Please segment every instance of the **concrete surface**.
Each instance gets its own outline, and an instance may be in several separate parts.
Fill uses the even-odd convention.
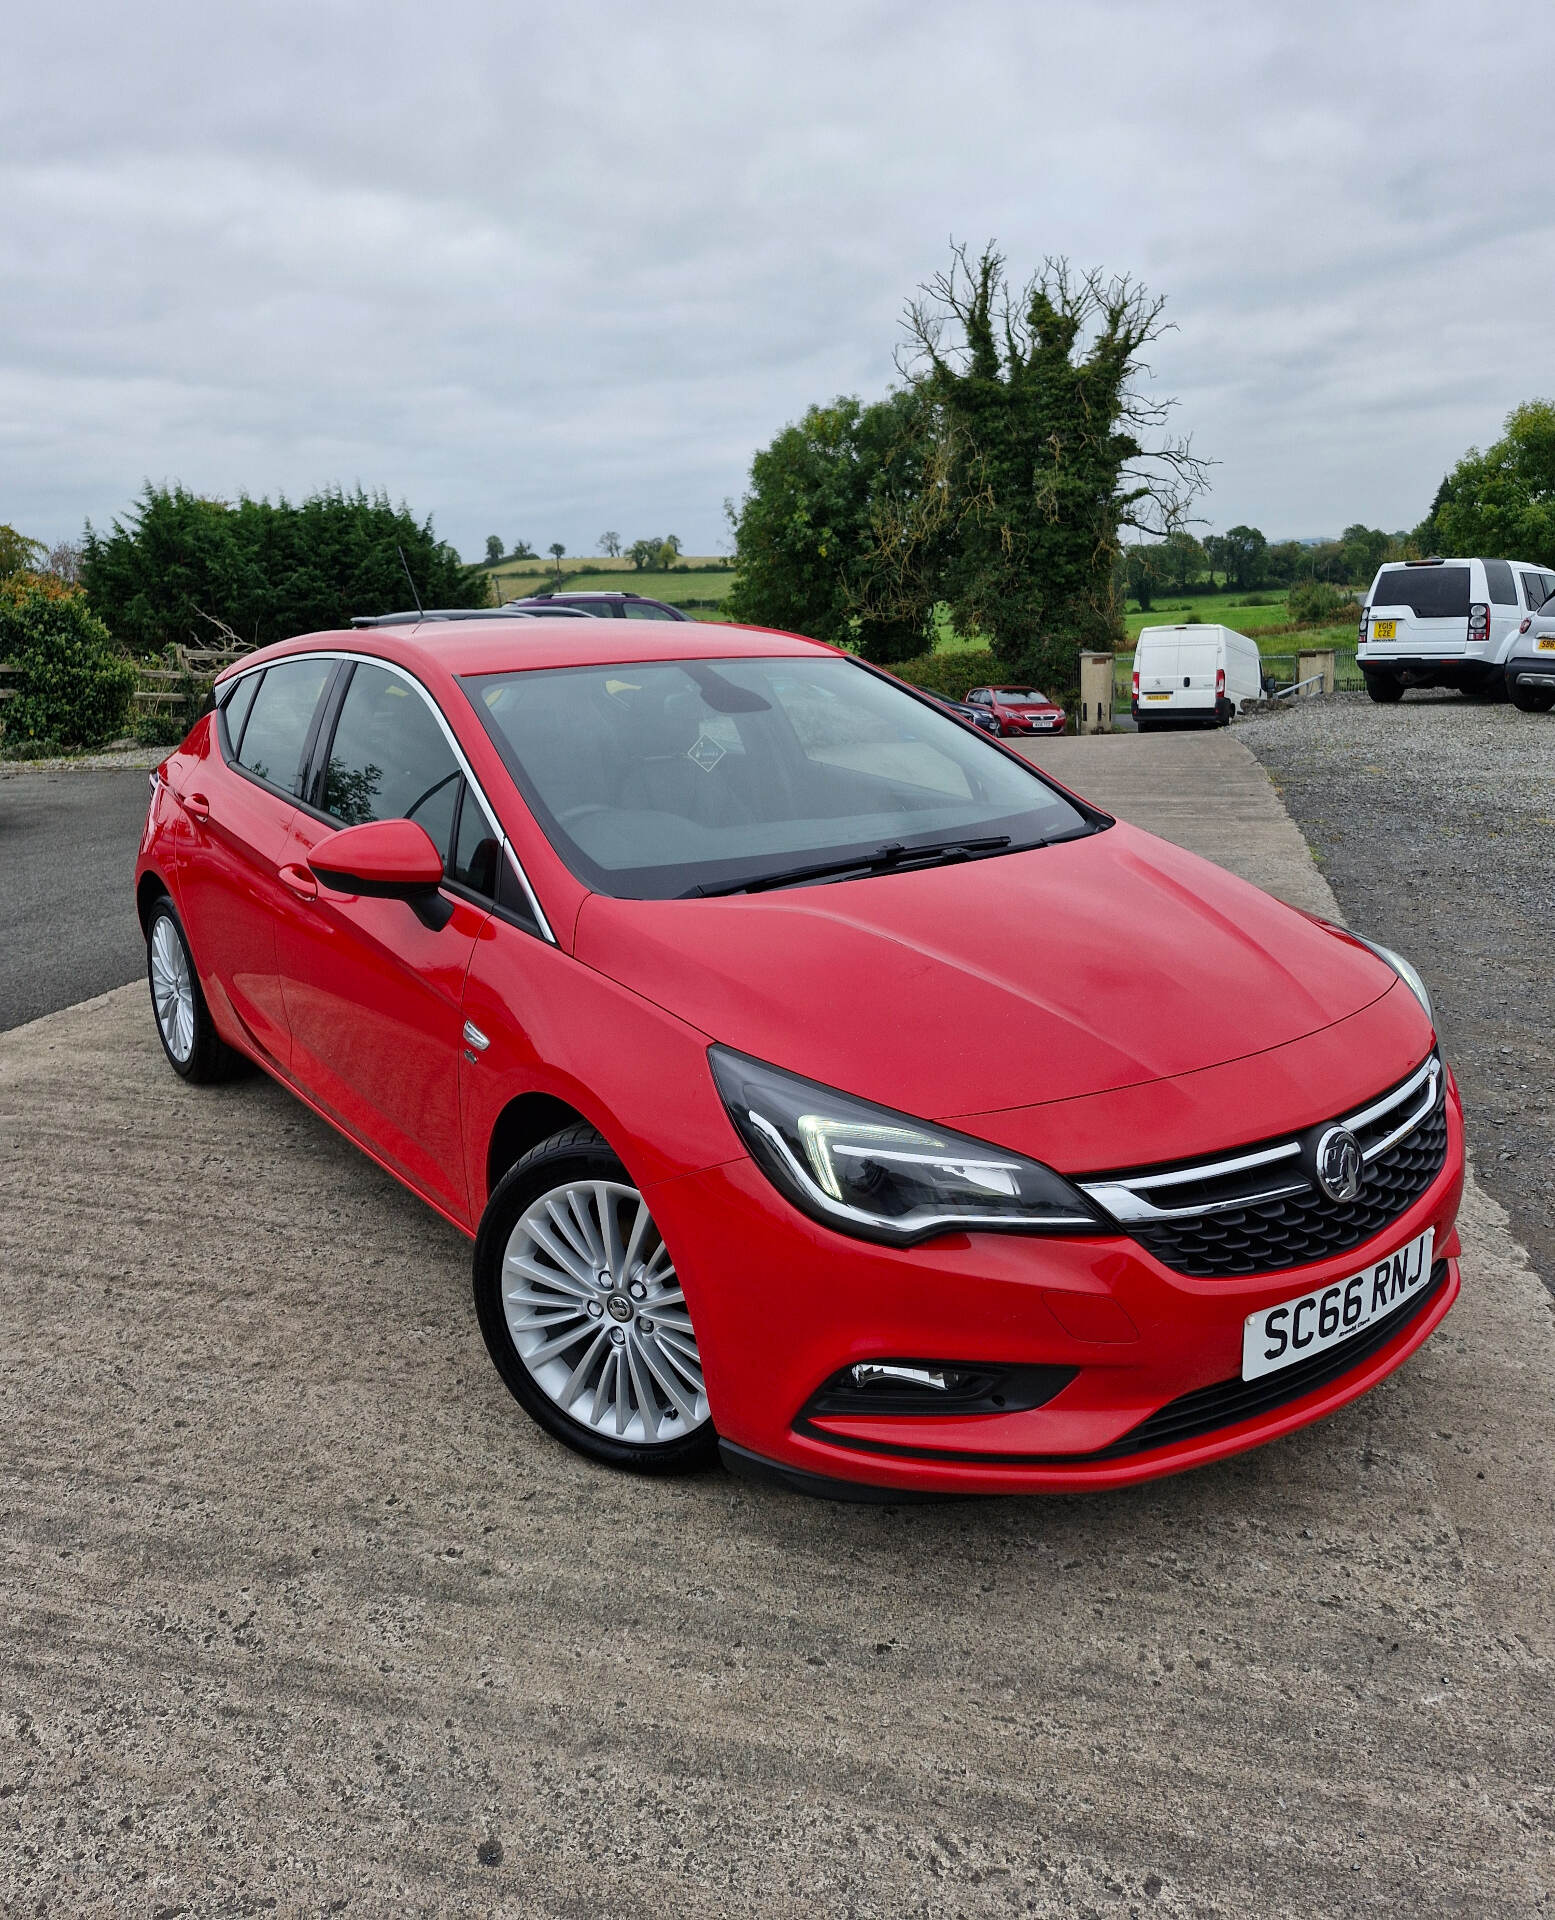
[[[133,867],[148,800],[146,769],[29,769],[0,773],[0,1030],[8,1029],[142,976],[146,954],[133,905]]]
[[[1555,1008],[1550,1004],[1551,934],[1555,919],[1555,714],[1524,714],[1509,705],[1414,689],[1396,706],[1376,706],[1364,694],[1308,701],[1238,726],[1238,734],[1266,768],[1353,924],[1410,956],[1428,983],[1445,1049],[1463,1090],[1471,1144],[1484,1186],[1503,1207],[1546,1285],[1555,1293]]]
[[[1427,1349],[1367,1399],[1319,1427],[1231,1463],[1120,1495],[875,1510],[757,1491],[721,1474],[661,1485],[592,1470],[529,1425],[491,1370],[472,1317],[465,1243],[266,1080],[190,1090],[166,1071],[137,985],[0,1038],[0,1911],[50,1914],[454,1913],[577,1916],[1237,1915],[1519,1915],[1549,1912],[1555,1875],[1553,1332],[1549,1301],[1491,1203],[1469,1195],[1465,1297]],[[1166,738],[1126,761],[1103,739],[1062,768],[1085,791],[1215,846],[1212,812],[1239,823],[1258,792],[1239,744]],[[1304,846],[1263,803],[1256,859],[1290,893],[1323,899]]]

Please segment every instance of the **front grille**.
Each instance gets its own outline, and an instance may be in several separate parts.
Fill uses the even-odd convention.
[[[1444,1165],[1447,1141],[1446,1107],[1441,1105],[1410,1135],[1366,1167],[1357,1199],[1337,1204],[1315,1189],[1263,1203],[1166,1223],[1131,1225],[1133,1236],[1164,1265],[1192,1277],[1246,1277],[1303,1265],[1345,1252],[1388,1228],[1427,1188]]]
[[[1384,1231],[1425,1191],[1444,1166],[1447,1140],[1444,1069],[1434,1053],[1408,1077],[1359,1111],[1337,1122],[1204,1161],[1090,1177],[1080,1183],[1088,1194],[1163,1265],[1192,1278],[1240,1278],[1277,1272],[1345,1253]],[[1337,1130],[1349,1131],[1362,1154],[1360,1190],[1352,1200],[1332,1200],[1319,1183],[1317,1163],[1325,1138]]]
[[[1084,1463],[1129,1457],[1215,1432],[1272,1411],[1350,1373],[1413,1322],[1440,1293],[1448,1275],[1445,1259],[1435,1263],[1426,1289],[1356,1337],[1324,1353],[1275,1373],[1248,1381],[1236,1377],[1195,1391],[1166,1404],[1110,1446],[1073,1459]]]

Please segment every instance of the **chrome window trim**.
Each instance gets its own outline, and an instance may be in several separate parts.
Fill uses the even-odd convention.
[[[376,666],[398,676],[419,694],[437,722],[467,784],[500,834],[503,853],[528,901],[541,937],[554,947],[559,944],[512,843],[451,728],[435,698],[417,677],[398,663],[372,654],[350,650],[310,648],[240,669],[221,685],[223,699],[229,696],[229,689],[248,674],[297,658],[318,658]],[[289,796],[294,804],[300,804],[296,796]]]
[[[1200,1218],[1314,1191],[1313,1183],[1305,1177],[1256,1191],[1182,1207],[1159,1207],[1143,1196],[1155,1190],[1208,1181],[1237,1172],[1300,1157],[1301,1143],[1292,1139],[1266,1149],[1138,1177],[1118,1176],[1102,1181],[1075,1181],[1082,1191],[1121,1223],[1142,1224]],[[1421,1126],[1439,1103],[1443,1066],[1435,1049],[1421,1066],[1388,1093],[1336,1123],[1352,1132],[1397,1111],[1424,1085],[1425,1097],[1400,1123],[1362,1152],[1367,1165],[1386,1154]]]

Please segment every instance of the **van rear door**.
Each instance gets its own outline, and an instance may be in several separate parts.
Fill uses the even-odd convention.
[[[1462,657],[1468,641],[1468,621],[1471,598],[1471,568],[1465,563],[1386,566],[1377,576],[1368,612],[1368,645],[1378,654],[1405,658]]]
[[[1224,658],[1218,637],[1214,639],[1185,639],[1178,644],[1178,686],[1175,690],[1174,705],[1186,708],[1213,708],[1216,700],[1216,676]]]

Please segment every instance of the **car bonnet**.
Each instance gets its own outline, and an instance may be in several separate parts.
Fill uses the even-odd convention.
[[[1371,952],[1207,862],[1122,823],[1085,839],[975,862],[749,896],[657,901],[587,897],[577,920],[575,956],[728,1046],[905,1112],[937,1118],[1065,1100],[1190,1073],[1280,1047],[1343,1021],[1389,992],[1397,978]]]

